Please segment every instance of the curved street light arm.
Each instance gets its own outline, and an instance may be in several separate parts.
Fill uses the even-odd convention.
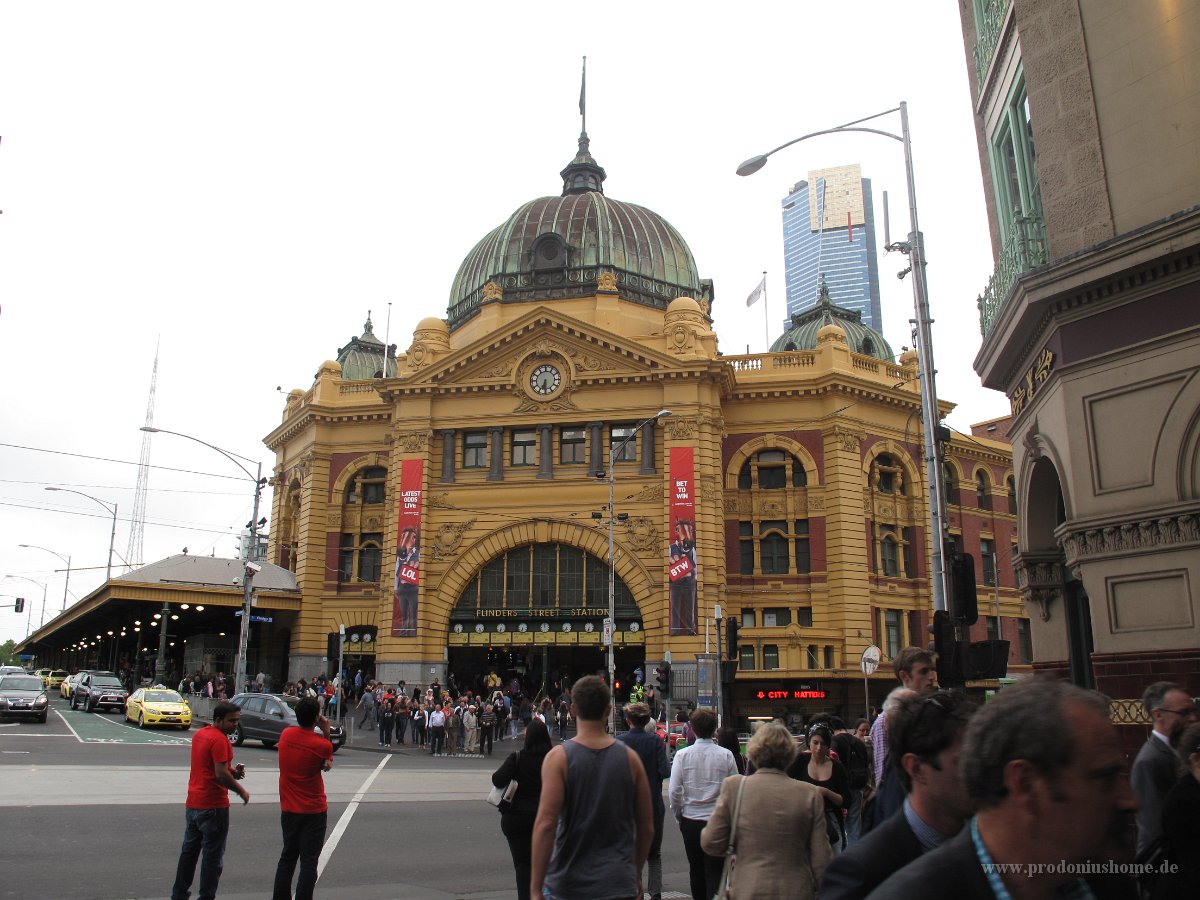
[[[223,455],[241,469],[248,478],[257,482],[261,479],[261,462],[228,451],[188,434],[168,430],[150,426],[144,426],[139,429],[144,432],[169,434],[188,439],[208,447]],[[258,478],[237,460],[258,464],[260,470]]]

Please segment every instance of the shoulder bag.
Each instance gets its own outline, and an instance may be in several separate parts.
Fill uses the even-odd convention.
[[[730,833],[724,857],[724,862],[718,889],[713,900],[734,900],[732,880],[736,860],[736,835],[743,789],[748,776],[742,776],[738,789],[734,809]]]
[[[518,782],[514,777],[504,788],[493,786],[486,797],[487,802],[496,807],[500,813],[511,812],[512,803],[518,788]],[[516,751],[516,766],[519,767],[520,751]]]

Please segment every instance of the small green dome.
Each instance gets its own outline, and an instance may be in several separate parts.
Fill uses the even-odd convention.
[[[678,231],[657,213],[637,205],[607,198],[603,191],[604,171],[590,155],[588,137],[580,136],[578,153],[561,173],[564,183],[562,196],[540,198],[525,203],[474,247],[460,266],[449,297],[448,319],[451,330],[473,315],[481,305],[484,285],[493,281],[502,289],[504,302],[541,301],[595,294],[597,278],[605,272],[615,275],[620,298],[664,309],[679,295],[711,298],[711,284],[700,281],[691,251]]]
[[[829,295],[827,285],[823,276],[820,283],[820,297],[817,305],[791,317],[791,326],[771,345],[770,352],[780,352],[817,349],[818,343],[818,332],[827,325],[836,324],[845,333],[847,345],[851,351],[889,361],[895,358],[891,347],[881,334],[862,322],[861,312],[844,308],[833,303]]]
[[[383,344],[374,334],[369,313],[361,337],[354,338],[338,351],[337,362],[342,366],[342,379],[347,380],[369,380],[383,376],[385,349]],[[387,377],[394,377],[396,373],[396,362],[394,358],[395,345],[392,345],[388,354]]]

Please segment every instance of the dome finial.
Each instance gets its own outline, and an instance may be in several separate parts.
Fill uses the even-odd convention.
[[[373,334],[373,326],[371,316],[371,310],[368,310],[368,315],[365,323],[364,324],[364,336]]]
[[[579,137],[577,153],[575,157],[560,174],[564,181],[563,196],[575,193],[597,192],[603,193],[602,184],[606,177],[605,171],[596,163],[589,150],[590,143],[586,130],[586,56],[584,56],[579,103],[579,109],[582,121],[581,133]]]

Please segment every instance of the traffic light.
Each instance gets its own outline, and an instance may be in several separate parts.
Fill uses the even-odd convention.
[[[950,601],[948,605],[951,612],[951,617],[955,622],[968,625],[975,624],[979,618],[975,574],[974,557],[969,554],[956,554],[952,560],[950,568]]]
[[[943,610],[936,610],[933,616],[933,624],[929,627],[933,634],[933,649],[936,655],[936,667],[939,686],[946,688],[961,686],[963,679],[958,664],[960,658],[954,627],[948,612]]]
[[[732,660],[739,660],[738,641],[739,624],[734,618],[730,617],[725,619],[726,627],[726,657]]]
[[[669,696],[670,692],[670,672],[671,668],[670,663],[665,662],[656,668],[656,688],[659,695],[663,697]]]
[[[15,612],[20,613],[24,611],[25,602],[25,598],[18,597],[15,601],[15,605],[14,606]]]

